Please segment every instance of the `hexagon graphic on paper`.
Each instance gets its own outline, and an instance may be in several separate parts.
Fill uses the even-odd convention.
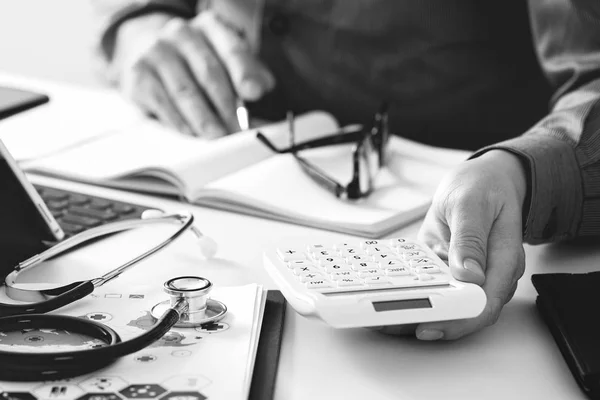
[[[129,399],[153,399],[159,397],[167,391],[161,386],[154,384],[135,384],[127,387],[119,392],[121,395]]]
[[[84,390],[89,393],[100,393],[117,392],[122,389],[129,385],[129,384],[119,377],[111,376],[95,376],[84,380],[78,384]]]

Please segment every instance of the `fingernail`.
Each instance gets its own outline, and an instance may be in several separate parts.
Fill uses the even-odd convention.
[[[244,99],[249,100],[258,100],[261,96],[263,92],[261,85],[256,81],[249,79],[245,79],[247,80],[242,81],[240,87],[240,94]]]
[[[443,338],[444,334],[443,332],[435,329],[425,329],[416,333],[416,335],[419,340],[432,341],[439,340]]]
[[[463,267],[470,272],[480,276],[484,276],[484,273],[482,268],[479,264],[479,263],[472,259],[467,258],[463,262]]]

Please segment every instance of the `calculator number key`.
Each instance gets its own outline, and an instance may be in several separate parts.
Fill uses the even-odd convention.
[[[347,271],[352,271],[351,266],[347,264],[341,263],[339,264],[330,264],[326,266],[323,267],[327,273],[331,274],[336,272]]]
[[[368,269],[375,269],[379,268],[379,263],[371,261],[355,261],[351,264],[353,269],[358,271]]]

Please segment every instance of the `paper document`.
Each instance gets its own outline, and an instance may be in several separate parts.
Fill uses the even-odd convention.
[[[197,328],[179,328],[171,330],[167,335],[147,348],[121,359],[114,364],[95,373],[63,381],[22,383],[0,382],[0,388],[9,395],[13,393],[28,393],[42,400],[93,399],[96,395],[100,399],[114,399],[159,398],[166,400],[184,399],[195,400],[215,399],[224,400],[247,400],[251,381],[265,302],[262,287],[257,284],[238,287],[217,288],[211,292],[211,297],[226,304],[229,312],[222,321],[207,324]],[[61,314],[71,315],[103,323],[115,329],[124,341],[147,330],[155,322],[149,311],[155,304],[168,298],[159,288],[129,289],[106,288],[97,291],[89,297],[61,310]],[[84,337],[52,329],[5,332],[0,331],[0,350],[21,351],[64,351],[94,346],[94,341]]]

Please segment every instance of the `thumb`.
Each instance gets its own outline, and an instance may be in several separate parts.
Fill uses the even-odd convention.
[[[454,207],[449,221],[450,235],[450,241],[448,255],[449,266],[452,274],[456,279],[482,285],[485,280],[488,238],[495,218],[493,211],[487,202],[483,203],[481,199],[474,204],[468,200]]]
[[[209,10],[200,14],[191,26],[199,28],[211,44],[214,50],[227,70],[236,93],[244,100],[257,100],[275,87],[275,78],[268,69],[253,53],[250,45],[241,31],[223,21]]]

